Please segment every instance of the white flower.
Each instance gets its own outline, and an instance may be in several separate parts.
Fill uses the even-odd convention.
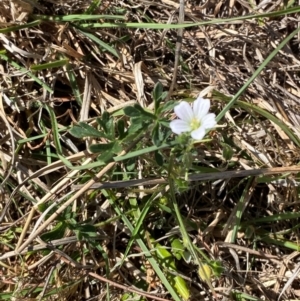
[[[207,129],[211,129],[217,124],[215,119],[216,115],[212,113],[208,113],[210,106],[210,99],[204,99],[199,96],[195,101],[192,108],[188,103],[183,101],[178,105],[174,108],[175,113],[179,119],[171,121],[170,124],[171,130],[178,135],[186,132],[190,133],[192,138],[196,140],[201,140],[205,135]]]

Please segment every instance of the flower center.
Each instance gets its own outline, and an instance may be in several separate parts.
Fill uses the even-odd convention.
[[[198,129],[201,125],[201,123],[198,119],[194,118],[193,118],[190,124],[190,125],[192,129],[193,130],[194,130]]]

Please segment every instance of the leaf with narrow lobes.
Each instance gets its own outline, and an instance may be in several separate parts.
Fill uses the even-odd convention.
[[[88,124],[81,122],[77,125],[76,125],[69,131],[71,135],[77,138],[92,137],[96,137],[100,138],[102,137],[106,138],[106,134],[96,129]]]

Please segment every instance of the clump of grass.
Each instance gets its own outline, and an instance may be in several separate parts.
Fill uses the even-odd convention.
[[[0,299],[73,300],[100,298],[111,300],[150,299],[171,300],[273,300],[299,298],[296,259],[298,254],[299,156],[299,89],[297,37],[300,33],[295,22],[300,9],[294,2],[243,2],[202,5],[167,2],[155,3],[83,1],[5,1],[0,2],[1,115],[1,185],[2,193],[0,225],[2,279]],[[169,126],[175,106],[183,100],[192,103],[199,94],[210,99],[218,124],[202,141],[192,141],[184,135],[176,138]],[[180,13],[180,22],[176,19],[178,8]]]

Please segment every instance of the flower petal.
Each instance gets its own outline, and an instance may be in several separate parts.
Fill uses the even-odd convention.
[[[203,99],[203,98],[199,96],[195,101],[193,107],[194,116],[199,120],[200,120],[208,113],[210,106],[210,100],[208,99]]]
[[[193,118],[193,111],[191,107],[187,102],[183,101],[179,104],[180,105],[175,106],[174,111],[179,118],[189,123]]]
[[[184,132],[188,132],[192,130],[191,129],[190,124],[183,120],[174,120],[170,122],[170,127],[172,131],[176,134],[180,134]]]
[[[214,127],[216,125],[216,121],[215,119],[216,115],[213,113],[209,113],[211,114],[208,114],[202,118],[202,122],[201,126],[202,126],[206,129],[210,129]]]
[[[202,140],[205,135],[205,128],[201,126],[201,127],[198,128],[198,129],[191,132],[191,137],[196,140]]]

